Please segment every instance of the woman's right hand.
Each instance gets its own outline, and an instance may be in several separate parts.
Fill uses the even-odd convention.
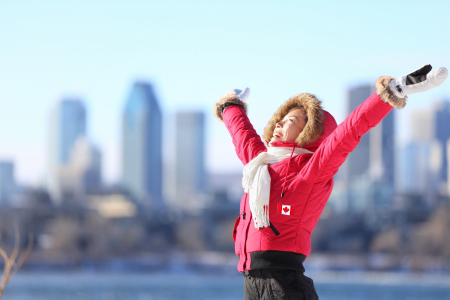
[[[243,108],[246,114],[247,112],[247,107],[246,100],[249,98],[250,90],[247,86],[243,91],[239,89],[234,89],[228,90],[225,94],[220,100],[220,101],[215,104],[214,109],[214,114],[219,120],[223,122],[222,114],[228,107],[233,105],[237,105]]]
[[[235,94],[238,95],[238,98],[243,101],[244,101],[245,103],[248,98],[250,93],[250,90],[247,86],[243,91],[239,89],[232,89],[227,91],[224,96]]]

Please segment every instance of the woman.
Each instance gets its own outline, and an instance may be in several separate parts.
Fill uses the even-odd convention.
[[[358,107],[338,126],[333,116],[321,108],[321,103],[313,94],[299,94],[286,101],[275,113],[264,131],[264,143],[257,134],[246,115],[249,89],[228,91],[215,106],[215,115],[219,120],[224,122],[231,135],[238,157],[245,166],[242,181],[245,192],[240,204],[240,216],[236,219],[233,231],[233,238],[235,242],[235,251],[239,258],[237,269],[244,274],[244,285],[245,299],[319,299],[312,280],[304,275],[303,261],[311,252],[310,236],[313,231],[333,188],[333,177],[348,155],[357,146],[362,135],[375,126],[395,107],[399,109],[405,107],[407,95],[428,90],[441,84],[447,78],[447,71],[444,67],[431,71],[431,65],[426,65],[412,73],[396,79],[389,77],[380,77],[376,83],[377,92],[372,95]]]

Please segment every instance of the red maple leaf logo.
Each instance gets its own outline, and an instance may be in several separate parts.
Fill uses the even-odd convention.
[[[284,207],[283,210],[286,214],[289,210],[289,208],[288,207]]]

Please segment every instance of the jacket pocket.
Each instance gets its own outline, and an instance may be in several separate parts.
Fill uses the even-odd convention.
[[[270,222],[270,226],[259,229],[264,234],[268,237],[270,238],[274,238],[280,236],[280,233],[277,228],[278,226],[279,225],[274,225],[273,222]]]

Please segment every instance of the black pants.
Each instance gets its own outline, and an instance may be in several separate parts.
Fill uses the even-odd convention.
[[[294,299],[309,300],[315,300],[319,299],[314,286],[312,279],[304,275],[301,271],[282,269],[262,269],[260,270],[252,270],[244,272],[244,290],[245,300],[272,300],[277,299],[290,300]]]

